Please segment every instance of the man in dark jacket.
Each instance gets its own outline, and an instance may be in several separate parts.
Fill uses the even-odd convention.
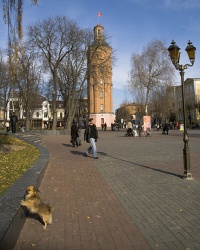
[[[15,113],[14,111],[10,119],[12,131],[12,133],[16,133],[16,124],[18,123],[18,119]]]
[[[75,147],[75,144],[78,148],[78,144],[77,137],[79,137],[78,128],[75,122],[73,121],[71,128],[71,139],[73,147]]]
[[[94,159],[98,159],[97,154],[96,143],[94,142],[97,142],[98,136],[98,132],[96,126],[93,122],[93,118],[89,118],[89,123],[86,128],[84,135],[84,141],[86,141],[91,144],[90,145],[88,149],[86,150],[85,155],[87,157],[89,152],[92,150],[93,150],[93,157]]]

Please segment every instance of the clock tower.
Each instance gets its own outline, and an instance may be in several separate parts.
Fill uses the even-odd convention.
[[[112,80],[112,49],[105,40],[104,35],[104,28],[99,24],[94,27],[94,39],[93,43],[89,46],[88,51],[88,77],[87,81],[88,87],[88,98],[89,116],[93,118],[95,123],[97,127],[101,127],[101,125],[106,123],[109,128],[113,122],[115,118],[112,108],[112,85],[113,87]]]

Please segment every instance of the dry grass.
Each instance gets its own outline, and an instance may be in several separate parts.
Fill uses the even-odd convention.
[[[39,155],[39,150],[35,147],[27,143],[8,135],[0,135],[0,196],[28,169],[38,157]]]

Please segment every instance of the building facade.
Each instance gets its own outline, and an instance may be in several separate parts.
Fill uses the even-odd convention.
[[[52,103],[48,101],[45,97],[39,94],[36,94],[34,100],[33,106],[31,110],[30,117],[30,129],[51,129],[52,125],[53,118],[52,109]],[[26,114],[22,100],[20,98],[19,93],[13,93],[11,97],[8,100],[6,112],[6,116],[8,121],[10,121],[11,114],[12,115],[14,111],[18,117],[18,123],[19,129],[23,123],[25,126]],[[81,99],[77,108],[74,119],[80,127],[85,128],[86,124],[87,108],[87,99]],[[57,129],[64,129],[65,115],[64,101],[60,100],[56,101],[57,124]],[[3,118],[4,112],[2,112],[1,121],[3,123]]]
[[[200,126],[200,116],[197,107],[198,102],[200,102],[200,78],[189,78],[184,81],[185,90],[185,109],[187,122],[187,126],[189,126],[198,123]],[[176,97],[177,115],[177,119],[180,121],[178,122],[183,122],[182,103],[182,91],[181,86],[177,86],[176,91]]]
[[[51,117],[50,103],[46,100],[46,98],[39,94],[36,94],[33,106],[31,109],[30,118],[31,122],[30,126],[34,129],[41,129],[49,127],[50,123]],[[25,120],[27,115],[24,109],[24,106],[19,94],[20,93],[12,93],[8,100],[6,111],[6,115],[8,122],[9,120],[14,111],[18,117],[18,123],[19,129],[22,124],[25,124]]]
[[[122,125],[123,123],[123,126],[129,124],[127,123],[131,121],[134,124],[142,124],[142,118],[145,113],[144,112],[144,105],[143,105],[133,102],[134,103],[129,103],[121,105],[122,106],[115,111],[116,117],[116,122]]]
[[[200,106],[200,78],[187,78],[184,83],[185,91],[185,104],[186,122],[188,127],[196,124],[200,125],[200,112],[199,114]],[[173,108],[172,112],[175,114],[176,120],[179,124],[183,123],[183,115],[182,90],[182,86],[180,85],[178,86],[173,86],[169,88],[169,90],[168,94],[170,95],[170,99],[172,103],[171,107]]]

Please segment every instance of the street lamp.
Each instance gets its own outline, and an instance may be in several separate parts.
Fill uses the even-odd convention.
[[[184,77],[184,70],[188,68],[189,66],[193,66],[195,59],[195,51],[196,49],[189,40],[188,45],[185,50],[186,50],[187,53],[191,64],[187,64],[183,65],[179,64],[180,54],[180,49],[173,40],[172,40],[171,44],[168,49],[171,60],[176,69],[179,70],[181,76],[182,94],[182,105],[183,109],[184,129],[184,133],[183,137],[184,145],[183,151],[184,171],[184,175],[183,177],[187,179],[192,179],[192,176],[190,172],[190,150],[188,144],[189,139],[188,138],[186,124],[185,104],[185,96]]]

